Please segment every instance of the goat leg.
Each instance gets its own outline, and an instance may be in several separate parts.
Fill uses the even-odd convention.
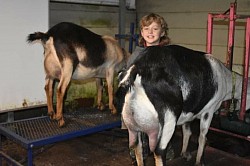
[[[185,158],[188,162],[192,157],[191,155],[190,152],[187,152],[187,149],[190,137],[192,133],[190,127],[190,123],[187,123],[182,125],[183,138],[183,142],[181,154],[182,158]]]
[[[62,76],[58,85],[57,90],[57,106],[56,119],[58,122],[59,127],[60,127],[64,126],[65,122],[63,116],[63,101],[66,90],[71,79],[71,77],[72,75],[68,73],[72,73],[72,69],[71,65],[66,65],[65,66],[66,69],[66,66],[69,68],[64,70],[65,71],[69,71],[64,73],[66,73],[66,74]]]
[[[102,79],[100,78],[96,78],[96,82],[97,92],[97,108],[100,110],[104,110],[105,109],[105,105],[103,104],[102,99],[103,86]]]
[[[106,77],[108,89],[109,103],[109,109],[110,109],[112,114],[117,114],[117,111],[113,103],[113,83],[114,71],[113,69],[109,69],[106,74]]]
[[[48,115],[52,120],[55,119],[55,113],[53,107],[53,80],[48,78],[47,76],[46,79],[46,83],[44,88],[46,93],[47,101]]]

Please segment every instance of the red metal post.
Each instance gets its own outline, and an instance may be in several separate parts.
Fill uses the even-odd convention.
[[[232,70],[233,53],[234,43],[235,26],[236,12],[236,5],[237,7],[236,3],[231,3],[230,6],[229,18],[230,22],[229,23],[228,40],[228,46],[227,50],[226,65],[227,67]]]
[[[207,29],[207,43],[206,52],[210,54],[212,53],[212,42],[213,28],[213,16],[212,14],[208,14]]]
[[[244,120],[246,109],[246,100],[247,96],[246,93],[247,95],[248,79],[249,67],[249,63],[250,51],[249,53],[250,45],[250,16],[248,19],[247,17],[246,32],[246,49],[244,65],[244,72],[242,89],[241,104],[241,109],[239,117],[240,120]]]

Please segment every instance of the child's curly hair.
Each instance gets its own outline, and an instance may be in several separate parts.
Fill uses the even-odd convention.
[[[141,31],[143,27],[148,26],[153,22],[157,23],[157,24],[161,25],[162,31],[164,31],[165,32],[164,37],[163,35],[160,39],[160,41],[159,45],[166,45],[170,43],[170,38],[168,36],[168,26],[165,20],[164,19],[164,18],[157,14],[153,13],[146,15],[145,16],[141,18],[140,23],[140,31]],[[143,37],[142,37],[140,33],[139,40],[139,46],[143,46],[145,45],[145,41]]]

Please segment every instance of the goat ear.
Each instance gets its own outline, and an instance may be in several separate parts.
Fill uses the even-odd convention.
[[[137,65],[133,65],[133,67],[130,73],[129,82],[130,85],[134,85],[134,82],[136,78],[136,75],[139,74],[136,66]]]
[[[124,77],[126,74],[126,69],[125,68],[121,69],[118,73],[118,77],[116,78],[118,78],[118,82],[121,82]]]
[[[125,101],[125,96],[129,89],[129,87],[121,86],[119,86],[115,94],[114,103],[114,105],[118,112],[121,113],[122,111],[123,106]]]

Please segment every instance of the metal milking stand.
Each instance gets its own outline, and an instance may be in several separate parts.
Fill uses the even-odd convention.
[[[235,2],[230,4],[230,7],[228,11],[223,14],[216,14],[210,13],[208,14],[207,35],[207,45],[206,52],[208,53],[212,53],[212,45],[213,25],[213,21],[215,18],[224,19],[229,19],[228,41],[227,51],[226,64],[227,67],[232,70],[233,50],[234,46],[234,42],[235,24],[236,19],[246,19],[246,36],[245,38],[246,42],[245,49],[244,70],[242,85],[242,91],[241,104],[239,116],[237,120],[238,121],[231,121],[227,119],[229,118],[224,118],[221,122],[223,128],[230,131],[234,131],[234,133],[230,132],[224,130],[211,127],[210,126],[210,130],[213,130],[222,133],[250,141],[250,125],[244,122],[246,113],[246,100],[248,80],[249,64],[249,58],[250,54],[249,50],[250,46],[250,16],[244,15],[236,15],[236,12],[237,2]],[[240,133],[239,128],[239,127],[243,129],[244,129],[244,135],[248,135],[248,137],[244,136],[240,134],[236,134],[235,133],[239,133]]]

